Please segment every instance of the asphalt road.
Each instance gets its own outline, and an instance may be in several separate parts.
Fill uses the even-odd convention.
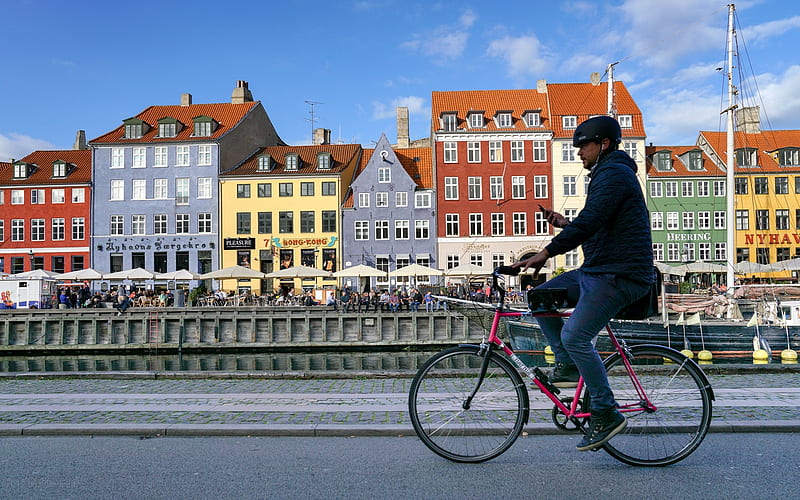
[[[662,468],[636,468],[621,464],[602,451],[581,453],[574,450],[575,436],[534,436],[520,439],[507,453],[488,463],[473,465],[451,463],[429,452],[416,437],[396,438],[368,437],[346,438],[215,437],[142,439],[129,437],[0,437],[0,498],[169,499],[365,499],[566,498],[675,499],[696,498],[713,499],[794,498],[800,465],[796,452],[800,442],[800,434],[753,434],[710,434],[693,455],[673,466]]]

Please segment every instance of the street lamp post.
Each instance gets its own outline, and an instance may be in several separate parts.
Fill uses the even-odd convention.
[[[28,255],[29,255],[30,265],[30,270],[33,271],[34,269],[35,255],[32,249],[30,249]]]

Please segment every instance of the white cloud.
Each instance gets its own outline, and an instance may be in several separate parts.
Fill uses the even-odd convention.
[[[502,59],[506,63],[508,75],[514,78],[519,78],[529,74],[542,75],[548,66],[548,58],[544,53],[543,48],[536,35],[528,35],[519,37],[512,37],[508,36],[491,41],[487,50],[487,55]]]
[[[760,93],[764,103],[756,102],[754,103],[762,106],[761,112],[762,118],[762,129],[770,128],[779,129],[797,129],[797,118],[800,114],[800,95],[797,91],[800,86],[800,65],[794,65],[787,68],[782,75],[764,74],[757,77]],[[767,124],[764,119],[768,120]]]
[[[746,41],[751,42],[762,40],[769,38],[783,35],[791,29],[800,28],[800,16],[794,16],[790,18],[767,22],[757,25],[747,27],[742,29],[743,35]]]
[[[430,107],[426,106],[426,99],[418,96],[407,96],[393,99],[389,105],[377,101],[373,101],[373,114],[372,118],[376,120],[393,119],[396,117],[396,107],[405,107],[409,108],[409,116],[419,115],[426,116],[430,114]]]
[[[37,150],[56,149],[53,145],[46,141],[15,133],[12,133],[7,136],[0,133],[0,161],[8,162],[12,158],[19,159]]]
[[[413,40],[402,43],[401,47],[420,53],[431,58],[437,63],[441,63],[459,58],[466,49],[469,36],[469,30],[478,18],[473,11],[468,8],[459,18],[455,25],[441,25],[426,33],[413,34]]]
[[[710,88],[685,88],[679,91],[669,90],[640,102],[646,123],[647,141],[659,145],[690,145],[695,143],[700,130],[720,130],[720,95]]]

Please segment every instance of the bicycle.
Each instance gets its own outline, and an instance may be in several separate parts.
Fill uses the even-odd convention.
[[[410,419],[417,434],[426,446],[437,454],[452,461],[474,463],[493,459],[509,449],[522,432],[530,413],[529,396],[522,375],[526,377],[554,404],[551,414],[552,422],[563,431],[586,433],[590,413],[589,394],[581,377],[572,396],[559,397],[561,390],[550,383],[545,373],[536,366],[529,367],[498,336],[498,327],[502,318],[519,318],[523,315],[569,317],[570,313],[563,310],[565,290],[531,291],[528,311],[506,309],[504,286],[497,286],[502,274],[514,274],[513,268],[499,267],[492,273],[492,288],[498,298],[488,337],[484,336],[480,345],[464,344],[441,351],[425,362],[412,381],[409,394]],[[627,428],[601,447],[611,456],[624,463],[637,466],[666,466],[684,459],[698,448],[708,431],[712,416],[713,390],[705,374],[695,362],[674,349],[656,345],[628,346],[607,324],[605,329],[615,350],[604,361],[619,409],[628,419]]]

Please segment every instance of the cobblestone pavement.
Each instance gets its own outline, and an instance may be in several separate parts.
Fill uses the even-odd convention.
[[[320,435],[340,433],[346,435],[362,433],[395,435],[413,433],[407,411],[407,396],[411,376],[359,376],[355,378],[222,378],[201,378],[201,373],[185,378],[145,378],[144,374],[132,375],[115,374],[115,378],[84,378],[73,376],[49,378],[0,377],[0,435],[76,433],[159,434],[224,434],[228,433]],[[792,371],[724,372],[708,375],[716,396],[714,407],[714,425],[722,432],[738,429],[796,431],[800,426],[800,390],[797,371]],[[552,403],[536,392],[530,392],[532,408],[529,429],[554,430],[550,418]]]

